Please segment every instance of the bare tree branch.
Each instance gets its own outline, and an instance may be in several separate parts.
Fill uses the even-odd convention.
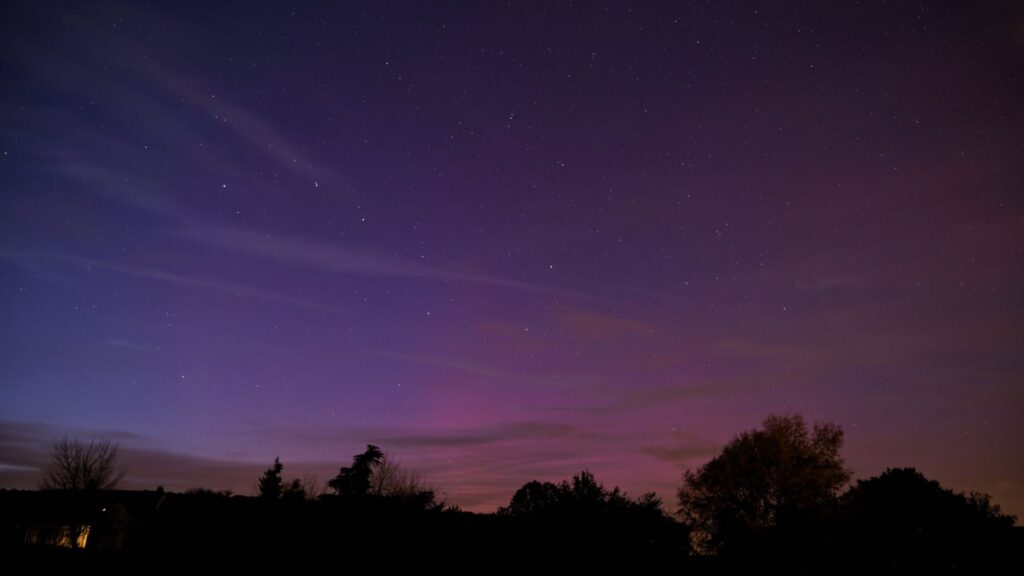
[[[385,496],[412,496],[431,490],[416,470],[404,467],[401,462],[390,454],[384,454],[380,461],[372,466],[370,482],[370,494]]]
[[[51,463],[43,469],[40,487],[44,489],[71,490],[108,490],[116,488],[124,478],[124,473],[118,468],[118,446],[107,441],[90,441],[87,445],[66,436],[55,443],[51,452]]]

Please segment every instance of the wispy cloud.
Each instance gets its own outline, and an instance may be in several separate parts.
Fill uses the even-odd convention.
[[[326,480],[368,443],[377,444],[420,472],[454,504],[484,512],[505,504],[519,486],[532,479],[559,481],[585,469],[592,469],[606,483],[618,478],[636,482],[635,473],[653,460],[683,468],[708,457],[716,450],[708,441],[681,432],[670,436],[665,444],[655,444],[648,435],[581,426],[556,421],[526,420],[457,428],[385,428],[281,427],[254,424],[244,429],[221,432],[227,435],[242,435],[255,444],[306,448],[305,459],[282,455],[288,477],[311,474]],[[245,494],[253,493],[255,479],[269,463],[229,457],[205,457],[164,450],[154,440],[131,433],[113,430],[77,430],[49,424],[0,420],[0,487],[29,488],[37,486],[40,469],[47,464],[52,441],[66,434],[85,440],[92,438],[119,441],[121,461],[127,473],[126,487],[151,489],[158,485],[178,491],[200,486],[215,489],[229,489]],[[670,495],[677,478],[672,474],[660,481],[648,479],[649,484],[636,486],[640,492],[655,489]],[[634,467],[622,468],[623,457]]]
[[[570,306],[562,305],[554,307],[554,315],[559,324],[570,336],[593,341],[611,341],[626,337],[634,337],[653,333],[658,329],[653,324],[640,320],[607,313]]]
[[[5,420],[0,419],[0,467],[37,470],[47,462],[52,443],[72,431],[56,426],[42,423]],[[86,441],[91,439],[106,440],[117,442],[143,440],[142,436],[126,431],[103,429],[84,429],[75,431],[73,435]]]
[[[67,157],[53,167],[53,172],[76,182],[85,184],[90,192],[106,199],[122,203],[148,215],[173,221],[178,221],[189,218],[186,210],[168,194],[160,193],[161,186],[144,177],[121,170],[114,170],[83,158],[73,158]]]
[[[54,8],[47,10],[51,25],[77,40],[79,65],[70,70],[58,60],[58,53],[45,44],[20,43],[33,49],[21,49],[10,58],[14,63],[40,78],[68,92],[80,92],[83,85],[94,86],[101,83],[108,91],[131,95],[136,107],[151,109],[154,113],[148,124],[153,125],[165,118],[179,117],[184,105],[193,118],[227,131],[237,140],[249,143],[253,150],[259,151],[279,169],[290,172],[312,184],[314,180],[331,185],[333,189],[352,195],[359,195],[339,171],[303,152],[301,147],[265,119],[231,103],[228,99],[190,78],[187,70],[177,71],[167,63],[155,59],[151,51],[142,51],[129,37],[113,37],[114,49],[122,56],[113,64],[104,52],[95,49],[93,39],[103,34],[104,23],[96,18],[96,12]],[[188,28],[168,13],[155,13],[152,8],[142,11],[125,6],[120,11],[135,11],[129,18],[141,21],[151,21],[158,17],[167,38],[188,35]],[[168,133],[181,133],[180,126],[169,125]],[[130,84],[123,81],[125,77],[134,79]]]
[[[228,434],[243,434],[252,441],[316,447],[316,454],[339,454],[331,460],[312,458],[297,461],[284,456],[288,476],[314,474],[327,479],[369,442],[396,453],[406,464],[419,470],[454,503],[477,510],[490,510],[507,503],[515,489],[531,479],[558,480],[608,459],[601,453],[616,437],[583,430],[561,422],[525,421],[456,429],[390,428],[289,428],[255,426]],[[84,439],[108,439],[120,442],[121,462],[127,473],[126,488],[151,488],[161,484],[170,490],[183,490],[199,486],[251,494],[255,480],[268,463],[196,456],[163,450],[144,437],[117,431],[71,430],[48,424],[0,420],[0,487],[29,488],[37,486],[40,469],[47,464],[52,442],[65,434]]]
[[[368,354],[379,357],[458,371],[480,376],[488,380],[525,382],[546,385],[554,383],[557,378],[541,378],[522,373],[498,369],[481,363],[433,355],[400,353],[379,349],[370,349],[365,351]]]
[[[257,149],[261,150],[282,168],[294,173],[311,184],[318,182],[328,183],[335,189],[356,197],[361,196],[340,172],[301,153],[300,148],[288,139],[268,122],[240,107],[232,104],[226,99],[201,88],[185,76],[155,66],[150,59],[142,60],[131,60],[132,69],[148,77],[155,83],[169,89],[195,108],[216,120]]]
[[[621,415],[629,412],[642,410],[654,406],[670,404],[678,401],[709,397],[734,391],[738,386],[734,383],[715,380],[689,384],[681,384],[627,388],[608,386],[591,387],[592,397],[597,398],[597,402],[580,401],[568,404],[534,406],[535,409],[551,413],[574,413],[592,415]]]
[[[638,451],[654,458],[677,466],[682,469],[690,467],[697,462],[704,462],[711,458],[719,451],[720,447],[708,442],[692,442],[683,444],[646,446],[642,447]]]
[[[283,236],[266,231],[225,226],[187,205],[168,185],[132,171],[131,165],[112,167],[101,158],[62,156],[39,144],[37,153],[64,176],[84,184],[89,193],[122,203],[168,223],[173,235],[201,245],[230,249],[236,253],[278,264],[352,275],[410,278],[439,282],[493,287],[566,299],[587,298],[583,293],[479,272],[468,272],[404,259],[369,248],[345,245],[309,238]],[[87,49],[101,24],[90,13],[71,10],[51,10],[53,25],[78,38],[86,49],[77,55],[83,61],[77,72],[93,86],[99,81],[111,92],[131,94],[133,102],[154,121],[183,115],[190,120],[164,129],[164,146],[188,151],[201,139],[200,134],[189,132],[189,126],[213,126],[230,134],[232,139],[246,143],[248,149],[269,159],[279,170],[291,172],[298,180],[326,184],[355,198],[360,195],[336,169],[306,153],[284,132],[267,119],[231,102],[230,98],[147,54],[143,55],[127,39],[119,52],[126,56],[112,70],[106,55]],[[24,50],[13,56],[15,64],[68,93],[81,93],[81,82],[54,73],[53,52],[43,44],[32,50]],[[219,150],[211,149],[195,156],[195,161],[206,164],[212,174],[238,173],[235,159],[220,156]],[[140,133],[122,138],[103,136],[102,149],[119,149],[128,157],[138,157]],[[76,137],[88,143],[98,131],[77,129]],[[171,19],[162,27],[183,28]],[[97,70],[99,78],[91,78],[86,71]],[[140,13],[135,16],[148,20],[153,15]],[[124,77],[135,79],[126,85]]]
[[[150,446],[150,440],[128,432],[109,430],[73,430],[48,424],[0,420],[0,487],[25,489],[38,487],[40,472],[48,463],[50,451],[54,441],[65,435],[87,442],[93,439],[117,442],[120,465],[126,472],[125,487],[131,489],[152,489],[161,484],[170,490],[180,491],[196,487],[230,488],[248,494],[248,489],[261,470],[260,464],[204,458],[161,450]]]
[[[506,504],[516,489],[526,482],[535,479],[558,481],[584,469],[608,471],[617,457],[615,449],[630,451],[638,458],[647,458],[627,446],[639,439],[594,427],[582,428],[565,422],[533,420],[490,424],[460,428],[387,428],[267,427],[260,425],[229,433],[257,439],[282,440],[290,444],[316,447],[318,451],[346,454],[372,443],[394,453],[405,463],[421,471],[427,479],[444,492],[453,503],[475,510],[490,510]]]
[[[856,287],[865,284],[867,280],[865,276],[849,274],[823,277],[807,283],[798,284],[798,288],[805,291],[820,292]]]
[[[355,445],[370,443],[399,448],[411,447],[422,448],[484,447],[492,445],[535,440],[550,441],[571,436],[586,435],[593,438],[596,433],[584,431],[572,425],[560,422],[530,420],[499,423],[473,427],[459,428],[366,427],[351,428],[318,426],[268,426],[254,423],[242,429],[221,432],[227,435],[239,435],[259,439],[276,438],[333,450]]]
[[[98,269],[174,285],[178,285],[215,292],[226,295],[264,301],[275,301],[299,307],[334,313],[344,313],[342,309],[310,300],[252,287],[210,279],[183,275],[156,268],[140,268],[111,263],[95,259],[62,254],[18,253],[0,252],[0,259],[17,262],[36,262],[48,260],[69,263],[89,269]]]
[[[581,434],[582,431],[573,426],[562,423],[535,421],[509,423],[469,430],[395,430],[379,433],[382,443],[400,448],[419,448],[484,447],[497,444],[506,444],[511,442],[536,440],[548,442]]]
[[[587,297],[580,292],[502,278],[485,274],[464,273],[431,266],[365,249],[361,249],[308,239],[282,236],[221,226],[194,226],[181,230],[181,235],[199,243],[216,246],[287,265],[346,274],[413,278],[446,282],[493,286],[531,293],[577,299]]]

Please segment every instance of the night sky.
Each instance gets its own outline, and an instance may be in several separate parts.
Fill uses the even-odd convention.
[[[50,443],[63,434],[119,441],[130,488],[214,488],[252,494],[258,472],[280,455],[288,478],[316,472],[323,483],[371,442],[422,472],[450,501],[471,510],[494,510],[527,480],[561,480],[585,468],[634,494],[656,489],[670,504],[683,471],[708,461],[729,438],[775,413],[796,413],[845,428],[847,462],[862,479],[892,466],[913,466],[952,489],[988,491],[1009,513],[1024,514],[1024,85],[1024,11],[1015,2],[657,2],[277,3],[6,2],[0,15],[0,487],[35,487]]]

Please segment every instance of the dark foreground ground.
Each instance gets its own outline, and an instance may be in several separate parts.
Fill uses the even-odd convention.
[[[64,567],[112,572],[209,570],[254,571],[282,570],[377,571],[438,569],[453,573],[609,570],[632,573],[664,572],[702,574],[748,573],[775,570],[809,574],[992,574],[1011,570],[1024,550],[1024,532],[1018,527],[994,533],[921,534],[921,530],[874,530],[867,534],[833,526],[802,534],[779,535],[751,545],[729,557],[710,558],[692,555],[687,529],[674,521],[650,523],[623,518],[588,517],[585,510],[569,518],[528,519],[437,509],[426,510],[397,501],[352,502],[334,498],[311,502],[272,502],[207,493],[114,492],[86,497],[50,492],[0,491],[0,552],[9,565],[47,572]],[[81,526],[90,526],[84,550],[65,547]]]

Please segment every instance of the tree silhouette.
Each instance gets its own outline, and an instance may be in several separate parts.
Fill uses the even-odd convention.
[[[300,479],[296,478],[282,486],[281,499],[287,502],[300,502],[308,499],[306,491]]]
[[[694,472],[687,471],[678,494],[680,515],[695,530],[700,546],[709,551],[725,552],[738,550],[779,529],[796,529],[821,512],[835,497],[850,475],[839,452],[843,442],[843,431],[834,424],[816,424],[810,431],[801,415],[769,416],[763,423],[763,429],[745,432],[733,438],[718,456]]]
[[[885,530],[908,530],[919,534],[928,529],[943,525],[959,526],[976,530],[988,527],[1000,528],[1013,526],[1014,516],[1003,514],[998,505],[992,504],[988,495],[977,493],[959,494],[944,488],[936,481],[928,479],[914,468],[888,469],[879,476],[859,481],[841,498],[845,512],[861,521],[868,521]]]
[[[686,528],[673,520],[662,511],[660,499],[651,492],[636,499],[630,498],[617,487],[609,490],[597,481],[592,473],[585,470],[568,481],[558,483],[531,481],[519,489],[513,496],[508,506],[499,509],[498,515],[518,522],[528,541],[521,545],[557,555],[601,552],[602,556],[616,555],[620,557],[629,557],[634,563],[648,553],[656,551],[682,557],[689,552],[688,535]]]
[[[987,495],[976,493],[956,493],[925,477],[914,468],[888,469],[879,476],[859,481],[841,499],[843,521],[846,529],[845,544],[851,557],[857,557],[866,562],[875,562],[881,558],[890,566],[926,567],[936,571],[956,566],[961,568],[993,559],[993,554],[1001,551],[1012,530],[1016,518],[1002,513]]]
[[[520,517],[540,517],[551,513],[557,510],[562,498],[562,493],[557,485],[550,482],[531,481],[516,491],[511,500],[508,507],[500,508],[497,513]]]
[[[414,470],[405,467],[394,457],[390,454],[384,454],[379,461],[372,466],[369,492],[374,495],[385,496],[401,496],[420,492],[426,489],[418,473]]]
[[[645,494],[635,500],[629,497],[617,487],[609,490],[597,481],[590,471],[585,470],[568,481],[558,483],[531,481],[519,489],[513,496],[508,507],[500,508],[498,514],[524,518],[567,517],[572,516],[583,517],[613,514],[623,511],[648,511],[660,515],[661,500],[653,493]]]
[[[283,492],[283,487],[282,476],[283,466],[279,458],[275,458],[273,466],[265,471],[258,481],[258,493],[261,498],[275,500],[281,497]]]
[[[304,497],[309,500],[315,500],[325,493],[325,486],[320,482],[319,477],[315,474],[306,474],[300,481]]]
[[[371,469],[369,493],[375,496],[396,500],[400,500],[424,508],[435,506],[436,497],[434,492],[423,480],[417,471],[404,466],[396,458],[389,454],[383,454],[379,460],[371,465]]]
[[[118,446],[107,441],[91,441],[88,445],[65,437],[55,443],[51,452],[51,461],[42,472],[41,489],[75,490],[110,490],[116,488],[124,478],[124,473],[118,468]]]
[[[349,467],[342,467],[336,477],[328,482],[328,486],[338,495],[345,496],[365,496],[370,492],[373,467],[381,462],[383,454],[377,446],[368,445],[366,451],[353,457],[353,464]]]

